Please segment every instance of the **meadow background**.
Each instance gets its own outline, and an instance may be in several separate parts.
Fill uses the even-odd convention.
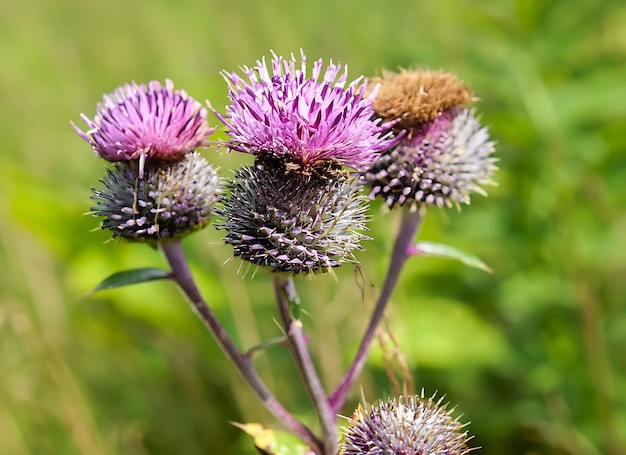
[[[626,451],[626,154],[626,3],[616,0],[479,0],[472,1],[272,0],[91,0],[8,0],[0,3],[0,448],[0,455],[81,454],[99,455],[254,454],[247,438],[227,421],[258,421],[273,427],[275,422],[254,399],[172,285],[164,283],[145,284],[88,296],[88,291],[107,275],[125,268],[165,265],[158,253],[146,247],[110,242],[93,217],[83,215],[90,209],[90,187],[97,185],[105,166],[69,126],[83,112],[92,117],[100,97],[124,82],[170,79],[198,100],[209,99],[218,110],[226,104],[226,85],[218,72],[252,64],[272,49],[284,55],[304,49],[310,61],[319,58],[347,63],[352,77],[419,65],[454,72],[473,88],[480,100],[476,105],[497,144],[500,170],[487,198],[476,195],[464,210],[429,210],[420,238],[447,243],[479,255],[495,270],[491,275],[442,259],[419,258],[408,262],[394,297],[388,317],[418,388],[438,393],[457,406],[483,454],[623,455]],[[384,272],[396,218],[373,205],[372,241],[360,258],[367,290],[362,301],[352,267],[297,283],[309,317],[305,321],[323,381],[333,388],[353,354]],[[221,233],[210,227],[186,240],[186,247],[201,287],[239,343],[247,347],[278,333],[268,275],[238,276],[238,261],[226,262],[233,250],[221,243]],[[277,347],[257,357],[259,370],[282,400],[302,418],[311,419],[311,411],[286,353]],[[377,348],[344,413],[349,414],[363,394],[370,402],[393,393]],[[248,158],[209,150],[203,152],[226,176]]]

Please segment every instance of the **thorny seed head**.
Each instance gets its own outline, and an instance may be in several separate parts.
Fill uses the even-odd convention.
[[[491,156],[494,151],[494,143],[490,141],[487,128],[481,126],[473,111],[468,109],[452,108],[441,114],[434,120],[414,129],[410,139],[403,137],[397,145],[381,155],[363,175],[366,183],[371,189],[370,198],[381,197],[388,207],[406,206],[414,210],[423,204],[434,205],[441,207],[470,203],[470,193],[475,192],[486,195],[481,185],[492,184],[491,175],[497,168],[496,159]]]
[[[450,206],[470,203],[470,193],[475,192],[486,195],[481,185],[492,184],[491,175],[497,168],[493,157],[494,147],[486,128],[481,126],[473,111],[461,106],[474,100],[471,90],[455,76],[449,73],[417,69],[411,71],[403,70],[398,73],[384,72],[382,77],[372,79],[371,84],[378,83],[378,93],[374,105],[375,114],[386,122],[395,122],[393,128],[399,139],[394,146],[383,152],[363,174],[365,182],[371,189],[370,198],[381,197],[388,207],[405,206],[414,211],[423,205]]]

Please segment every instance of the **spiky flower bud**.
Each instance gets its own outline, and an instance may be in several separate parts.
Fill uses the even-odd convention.
[[[413,130],[413,137],[409,140],[404,138],[394,147],[380,156],[363,175],[367,184],[371,187],[370,198],[381,197],[389,208],[399,205],[415,209],[423,203],[442,207],[470,203],[470,193],[475,192],[486,195],[480,185],[493,183],[490,176],[497,168],[493,157],[494,145],[489,139],[487,128],[481,127],[472,110],[453,108],[441,114],[433,121]]]
[[[342,263],[354,261],[353,250],[361,250],[360,241],[366,238],[360,231],[365,229],[366,200],[359,193],[358,179],[349,177],[337,162],[327,162],[322,169],[313,169],[305,175],[297,163],[290,163],[270,155],[258,157],[254,165],[242,167],[228,185],[230,196],[223,201],[223,206],[217,211],[225,220],[216,227],[229,231],[224,240],[234,246],[234,255],[257,265],[267,267],[276,272],[304,273],[325,271]]]
[[[434,396],[426,399],[422,391],[422,396],[403,396],[374,405],[367,411],[360,406],[349,420],[349,425],[345,432],[344,455],[463,455],[471,452],[466,443],[472,438],[463,430],[465,426],[451,416],[446,404],[442,405],[442,398],[435,401]]]
[[[497,168],[493,157],[494,143],[490,141],[487,129],[481,126],[473,110],[458,106],[472,100],[471,91],[454,76],[446,73],[416,70],[412,72],[387,73],[377,82],[381,83],[374,107],[378,116],[387,121],[396,120],[394,128],[402,130],[404,135],[395,145],[380,156],[363,175],[367,185],[371,187],[370,198],[381,197],[388,207],[403,206],[416,209],[425,204],[440,206],[450,206],[470,203],[470,193],[475,192],[486,195],[481,185],[492,184],[491,175]]]
[[[165,87],[155,80],[146,84],[127,84],[118,88],[112,93],[103,97],[103,101],[97,105],[97,113],[92,120],[83,114],[80,115],[90,129],[85,132],[72,124],[79,135],[92,146],[93,150],[104,159],[111,162],[137,160],[144,161],[149,158],[161,160],[178,159],[181,155],[192,151],[206,143],[206,138],[216,130],[209,127],[206,120],[207,112],[200,103],[189,97],[184,90],[175,91],[172,81],[166,80]]]
[[[181,237],[207,225],[218,195],[220,180],[216,171],[198,152],[187,153],[180,161],[147,161],[143,178],[138,178],[138,168],[139,164],[137,160],[117,163],[107,171],[105,178],[101,180],[105,189],[93,189],[92,199],[96,201],[91,213],[96,216],[104,217],[101,227],[112,231],[112,236],[135,242],[156,242],[163,239]]]

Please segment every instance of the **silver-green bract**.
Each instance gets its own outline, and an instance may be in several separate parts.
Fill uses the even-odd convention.
[[[355,262],[353,251],[361,249],[360,242],[368,237],[359,232],[365,230],[367,200],[359,194],[358,179],[349,177],[337,164],[331,162],[324,164],[324,168],[305,171],[296,164],[268,155],[258,157],[254,165],[245,166],[237,172],[228,185],[229,197],[225,198],[218,212],[225,220],[216,226],[227,231],[225,242],[233,246],[235,256],[257,265],[267,267],[276,272],[302,273],[323,272],[344,262]]]
[[[442,403],[442,398],[434,402],[434,397],[425,398],[423,392],[421,396],[403,396],[379,403],[366,410],[360,407],[354,413],[345,432],[345,443],[343,455],[463,455],[470,452],[467,443],[470,438],[462,423],[451,417],[450,413]]]
[[[92,199],[96,201],[91,213],[96,216],[104,217],[101,227],[112,231],[112,236],[135,242],[154,242],[165,239],[181,237],[207,225],[217,198],[220,184],[220,178],[212,166],[197,152],[187,153],[180,161],[146,161],[143,178],[138,177],[139,165],[138,160],[119,163],[107,170],[105,178],[101,180],[104,189],[93,189]]]
[[[367,185],[371,187],[370,198],[378,197],[383,199],[388,207],[407,206],[413,210],[424,204],[440,206],[450,206],[470,203],[470,193],[475,192],[486,195],[481,185],[492,184],[491,175],[497,168],[493,157],[494,143],[490,141],[487,129],[481,126],[472,110],[453,108],[441,114],[436,120],[417,126],[389,150],[376,159],[364,175]]]

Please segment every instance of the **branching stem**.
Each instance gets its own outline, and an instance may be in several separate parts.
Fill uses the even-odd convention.
[[[307,427],[286,410],[269,390],[256,371],[249,356],[242,352],[236,345],[201,294],[194,280],[182,248],[181,240],[171,240],[160,243],[160,247],[172,270],[174,280],[186,296],[192,308],[212,334],[214,338],[235,367],[254,391],[265,407],[290,431],[299,437],[317,453],[322,454],[324,445]]]
[[[302,321],[293,318],[288,303],[297,299],[292,279],[276,273],[274,277],[274,287],[280,315],[287,336],[294,360],[302,378],[321,425],[323,437],[323,455],[334,455],[338,452],[337,417],[331,406],[307,347],[307,343],[304,335]]]

